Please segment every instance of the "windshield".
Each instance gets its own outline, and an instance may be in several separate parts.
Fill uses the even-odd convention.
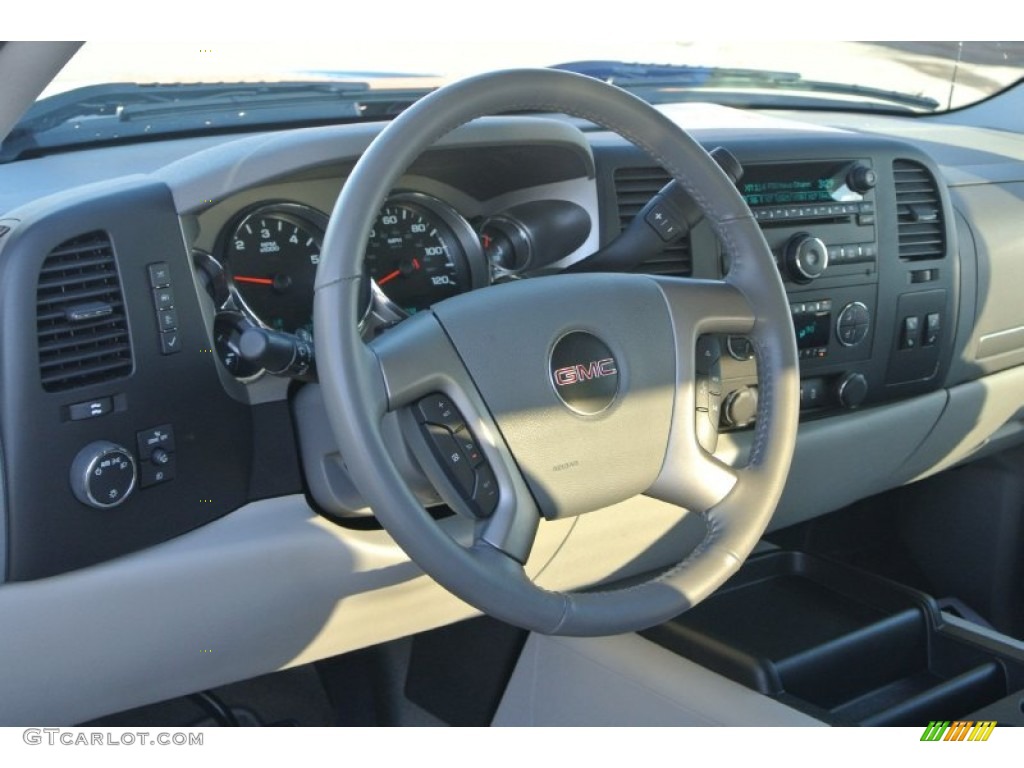
[[[612,82],[655,104],[706,101],[747,108],[795,108],[933,114],[977,103],[1024,77],[1024,43],[994,42],[611,42],[610,41],[517,42],[501,41],[381,44],[306,42],[265,46],[246,43],[87,43],[57,76],[3,144],[0,160],[8,161],[71,145],[223,130],[247,130],[280,124],[315,124],[391,117],[440,84],[474,73],[503,68],[556,66]]]

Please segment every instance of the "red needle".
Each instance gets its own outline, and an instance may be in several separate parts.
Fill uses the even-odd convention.
[[[234,275],[234,281],[239,282],[271,286],[275,283],[271,278],[265,278]]]
[[[402,272],[399,270],[395,270],[384,276],[377,281],[378,286],[382,286],[388,282],[400,276]]]

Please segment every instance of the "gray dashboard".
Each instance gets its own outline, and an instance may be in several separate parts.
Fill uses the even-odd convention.
[[[473,611],[425,580],[386,535],[366,523],[329,523],[307,477],[312,461],[298,448],[294,385],[269,375],[239,382],[212,354],[214,305],[190,256],[193,248],[218,253],[218,237],[243,210],[262,201],[289,199],[328,213],[348,171],[381,126],[339,126],[244,136],[181,139],[52,155],[0,168],[0,309],[4,320],[0,343],[0,432],[4,455],[3,562],[0,615],[20,632],[4,633],[0,678],[10,695],[0,721],[70,722],[390,639],[465,617]],[[848,266],[807,284],[792,284],[792,302],[801,305],[861,301],[875,312],[863,355],[838,350],[807,369],[833,389],[846,373],[861,373],[880,390],[853,409],[837,403],[807,409],[774,529],[808,518],[1024,440],[1024,309],[1016,296],[1021,274],[1024,149],[1019,135],[897,119],[802,114],[756,115],[694,104],[671,113],[709,148],[724,144],[746,164],[870,160],[883,177],[864,200],[876,205],[874,224],[858,224],[853,213],[830,213],[813,227],[787,218],[765,229],[781,247],[803,229],[879,248],[873,268]],[[664,182],[650,161],[619,138],[565,118],[507,117],[479,121],[451,135],[402,181],[405,187],[440,198],[471,220],[528,200],[568,199],[587,211],[593,225],[587,241],[564,260],[569,264],[613,238],[632,213],[622,206],[623,176],[643,177],[638,199]],[[57,391],[40,386],[38,336],[38,279],[48,259],[70,242],[97,231],[107,233],[124,297],[131,350],[130,374]],[[633,503],[576,521],[546,524],[529,569],[562,590],[673,563],[683,539],[678,510],[639,496]],[[114,510],[93,510],[73,497],[66,475],[81,447],[103,440],[124,444],[141,464],[145,432],[172,425],[177,477],[146,487]],[[945,251],[933,261],[882,260],[881,250],[899,246],[890,170],[895,159],[913,161],[933,175],[944,215]],[[928,376],[884,387],[897,348],[902,295],[943,290],[944,334]],[[650,258],[640,268],[716,278],[728,259],[705,227],[697,226],[686,241]],[[186,348],[162,356],[149,266],[167,264]],[[725,427],[718,439],[718,458],[741,464],[749,444],[749,429]],[[736,390],[757,385],[750,361],[725,358],[722,379]],[[110,399],[111,410],[93,418],[73,419],[71,407]],[[59,704],[38,684],[41,674],[66,682]],[[938,269],[931,284],[911,283],[914,271]],[[208,642],[218,647],[215,659],[195,655]],[[321,444],[321,461],[341,463]],[[458,536],[458,518],[442,522]]]
[[[305,492],[322,511],[336,515],[359,509],[326,433],[311,444],[301,421],[322,421],[314,404],[300,419],[289,408],[289,382],[272,376],[234,377],[216,358],[213,318],[217,310],[191,257],[199,251],[220,259],[225,233],[243,212],[270,200],[305,206],[327,216],[354,161],[380,127],[352,125],[235,137],[186,139],[49,156],[5,167],[4,221],[11,229],[0,241],[6,328],[32,326],[36,278],[54,252],[85,232],[107,231],[118,263],[134,355],[129,377],[71,387],[68,393],[41,392],[19,372],[34,368],[37,348],[22,337],[4,334],[4,438],[7,451],[6,578],[18,581],[68,571],[171,538],[257,499]],[[847,210],[779,205],[784,198],[749,198],[781,262],[796,239],[815,235],[834,258],[827,272],[811,282],[784,271],[796,323],[827,324],[802,366],[809,398],[793,473],[775,527],[819,514],[962,459],[994,438],[1015,440],[1014,409],[985,396],[973,405],[979,423],[969,430],[946,428],[955,396],[949,387],[1012,387],[1013,368],[1024,360],[1024,311],[1012,295],[1019,276],[1016,208],[1024,194],[993,151],[944,145],[961,141],[964,128],[869,118],[819,126],[792,116],[757,117],[719,107],[691,105],[669,111],[709,148],[723,144],[754,174],[768,179],[833,162],[874,169],[878,181],[856,194],[846,189]],[[439,200],[473,223],[525,201],[556,199],[578,204],[591,221],[590,234],[561,264],[572,264],[611,240],[668,177],[625,140],[563,118],[517,117],[481,119],[446,136],[406,174],[400,187]],[[134,448],[146,430],[165,425],[176,434],[175,478],[141,490],[117,510],[85,513],[69,492],[41,494],[44,474],[70,466],[81,446],[107,440]],[[920,259],[903,257],[894,172],[902,162],[930,181],[940,249]],[[720,277],[729,260],[706,226],[697,225],[684,241],[671,243],[636,267],[686,276]],[[724,358],[720,456],[742,463],[749,433],[728,412],[738,399],[757,392],[755,364],[739,355]],[[152,264],[169,264],[184,348],[180,355],[157,355],[162,333],[145,280]],[[900,323],[935,316],[942,326],[929,348],[905,349]],[[839,339],[844,308],[863,307],[866,332],[856,346]],[[74,407],[95,401],[114,403],[110,413],[95,419],[72,419]],[[838,255],[844,243],[874,255],[843,266]],[[860,470],[852,475],[823,456],[857,455]],[[1020,154],[1020,139],[1007,135],[994,148]],[[42,421],[52,438],[44,444],[26,437]],[[335,475],[334,488],[311,480],[311,475]],[[865,392],[856,402],[847,397],[851,380]],[[926,446],[937,459],[932,466],[919,461]],[[997,182],[987,184],[979,172],[992,167]],[[184,379],[192,383],[188,392],[170,383]]]

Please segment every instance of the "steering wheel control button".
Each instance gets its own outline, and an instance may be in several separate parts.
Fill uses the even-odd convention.
[[[70,475],[71,489],[76,498],[84,504],[99,509],[106,509],[118,506],[126,500],[134,490],[136,482],[136,464],[133,456],[126,448],[108,441],[96,441],[84,447],[76,456],[72,463]]]
[[[862,343],[867,336],[870,326],[870,314],[866,305],[861,302],[851,302],[844,307],[837,318],[836,331],[837,338],[842,345],[852,347]]]
[[[70,420],[75,421],[83,420],[97,417],[110,413],[113,409],[113,401],[111,397],[102,397],[86,402],[73,404],[68,407],[68,415]]]
[[[490,516],[496,509],[499,497],[498,484],[492,469],[486,463],[476,470],[476,485],[472,499],[479,516],[484,517]]]
[[[498,488],[495,476],[483,455],[475,438],[466,426],[463,415],[448,397],[434,393],[423,398],[414,405],[413,410],[434,455],[439,462],[445,474],[475,516],[484,517],[491,515],[497,506]]]
[[[468,430],[463,429],[454,435],[456,442],[463,454],[469,461],[472,467],[476,467],[482,464],[484,461],[483,457],[475,440]]]
[[[560,400],[571,410],[582,415],[596,415],[610,407],[617,397],[619,381],[618,363],[608,346],[595,336],[587,332],[575,331],[562,336],[555,344],[550,354],[549,367],[552,386]]]
[[[427,424],[426,430],[432,449],[444,468],[449,478],[466,498],[470,498],[474,492],[475,484],[475,477],[472,465],[460,449],[454,438],[446,428],[432,424]]]
[[[463,417],[451,400],[445,396],[438,394],[431,394],[418,401],[415,407],[417,418],[420,423],[432,424],[444,427],[453,433],[465,427]]]
[[[153,288],[160,288],[170,285],[170,273],[168,264],[164,262],[159,262],[148,265],[148,270],[150,285]]]

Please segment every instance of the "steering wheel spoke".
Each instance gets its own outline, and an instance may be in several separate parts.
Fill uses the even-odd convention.
[[[525,563],[535,538],[540,514],[512,456],[473,381],[448,337],[431,312],[423,312],[376,340],[370,347],[381,370],[388,411],[397,413],[404,437],[424,474],[452,510],[477,522],[475,539],[497,549],[519,563]]]

